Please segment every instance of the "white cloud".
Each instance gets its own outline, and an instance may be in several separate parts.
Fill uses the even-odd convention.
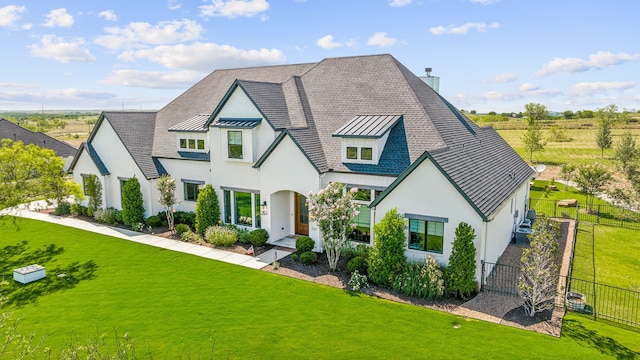
[[[469,0],[473,3],[475,3],[483,5],[488,5],[490,4],[499,2],[501,0]]]
[[[391,7],[402,7],[408,5],[412,3],[412,0],[392,0],[388,2]]]
[[[206,73],[216,68],[230,68],[271,64],[278,64],[283,63],[286,59],[284,55],[280,50],[274,49],[243,50],[227,45],[220,45],[212,43],[196,43],[189,45],[179,44],[172,46],[163,45],[151,49],[131,50],[120,55],[121,59],[131,61],[138,59],[142,59],[161,64],[166,67],[174,69],[181,69],[199,71]]]
[[[21,14],[25,12],[26,8],[23,6],[12,5],[8,5],[0,8],[0,27],[8,26],[12,26],[15,22],[21,19]]]
[[[520,88],[520,90],[525,92],[536,91],[540,89],[540,87],[529,82],[525,82],[527,83],[522,84]]]
[[[36,57],[51,59],[64,63],[77,62],[95,62],[96,58],[86,49],[82,47],[83,43],[84,43],[82,39],[75,39],[70,41],[66,41],[62,38],[49,34],[41,37],[39,44],[34,44],[27,47],[31,49],[31,54]]]
[[[37,88],[38,86],[33,84],[13,83],[6,83],[0,82],[0,88]]]
[[[138,87],[160,89],[183,89],[190,86],[202,78],[202,73],[190,71],[163,72],[159,71],[144,71],[123,69],[115,71],[102,81],[104,84],[131,87]]]
[[[207,17],[226,17],[230,18],[241,17],[252,17],[268,10],[270,6],[266,0],[211,0],[211,4],[200,6],[200,15]]]
[[[332,35],[326,35],[321,38],[317,40],[316,44],[320,47],[326,49],[331,49],[341,47],[352,47],[356,45],[356,41],[355,40],[351,40],[344,42],[338,42],[334,41],[334,39]]]
[[[136,22],[128,24],[126,27],[109,27],[104,29],[107,34],[96,38],[95,43],[111,49],[123,49],[140,47],[147,44],[154,45],[168,44],[195,40],[199,38],[204,29],[197,22],[185,19],[182,20],[166,21],[154,25],[144,22]]]
[[[117,21],[117,16],[113,10],[107,10],[100,12],[98,16],[103,18],[108,21]]]
[[[569,58],[555,58],[551,61],[543,65],[541,70],[540,70],[535,74],[540,77],[558,73],[569,73],[582,72],[593,69],[601,69],[605,67],[616,65],[627,62],[636,61],[640,60],[640,53],[633,54],[621,53],[615,53],[601,51],[594,54],[589,55],[589,59]]]
[[[20,27],[24,30],[30,30],[33,26],[33,24],[31,23],[28,23],[24,24]]]
[[[510,72],[507,72],[499,74],[492,78],[491,82],[502,83],[509,83],[514,81],[517,79],[517,75],[514,73]]]
[[[181,8],[182,8],[183,4],[180,2],[176,0],[169,0],[167,6],[169,10],[177,10]]]
[[[435,35],[451,34],[458,35],[467,34],[470,30],[474,29],[479,32],[485,32],[491,29],[496,29],[500,27],[500,25],[497,21],[490,24],[487,24],[483,22],[468,22],[463,25],[459,26],[449,25],[445,27],[441,25],[439,26],[430,28],[430,32]]]
[[[396,38],[389,37],[387,33],[385,32],[378,32],[368,39],[367,44],[373,46],[386,47],[395,45],[398,41]]]
[[[573,86],[570,92],[572,95],[585,96],[590,96],[599,93],[610,91],[610,90],[615,91],[626,90],[635,87],[637,84],[633,82],[581,82],[583,83],[578,83]]]
[[[74,19],[72,15],[68,14],[66,8],[59,8],[61,9],[56,9],[49,12],[46,16],[46,21],[42,26],[49,27],[70,27],[74,24]]]

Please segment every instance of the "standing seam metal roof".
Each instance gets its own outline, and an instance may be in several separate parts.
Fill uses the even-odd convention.
[[[401,117],[401,115],[358,115],[342,127],[333,133],[333,136],[344,137],[356,137],[379,138],[389,131],[392,126],[394,126]]]

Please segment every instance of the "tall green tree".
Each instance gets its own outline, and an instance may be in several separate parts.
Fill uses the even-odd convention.
[[[476,237],[475,231],[472,226],[464,222],[460,222],[455,230],[455,237],[452,246],[452,251],[449,258],[449,262],[447,270],[447,292],[451,295],[463,299],[468,299],[476,290],[476,250],[474,240]]]
[[[211,226],[218,225],[220,222],[220,210],[218,198],[214,188],[213,188],[211,184],[208,184],[199,191],[197,199],[195,215],[196,213],[195,224],[196,232],[203,235],[207,228]]]
[[[604,190],[606,186],[612,178],[611,174],[605,166],[599,163],[596,163],[588,165],[583,165],[578,167],[576,176],[574,178],[579,190],[586,195],[587,208],[592,211],[594,199],[596,195]]]
[[[576,169],[576,165],[572,164],[562,164],[560,172],[561,178],[565,182],[564,189],[566,192],[568,189],[568,183],[572,180],[574,173]]]
[[[615,157],[620,163],[621,167],[627,176],[634,170],[635,166],[634,167],[635,162],[638,157],[638,151],[635,138],[630,131],[626,131],[622,136],[617,144]]]
[[[380,222],[374,225],[374,244],[370,252],[368,260],[368,273],[371,280],[382,287],[390,287],[397,275],[401,273],[403,268],[406,263],[405,248],[405,237],[406,223],[395,207],[387,212]]]
[[[160,193],[159,203],[164,207],[168,225],[170,231],[174,231],[174,218],[173,214],[174,206],[178,202],[175,195],[176,185],[175,180],[168,175],[166,174],[157,179],[157,187]]]
[[[60,201],[69,195],[81,200],[83,196],[80,186],[67,177],[63,170],[64,166],[63,160],[55,154],[53,150],[41,148],[32,144],[26,146],[20,141],[15,142],[9,139],[3,139],[0,148],[0,209],[15,206],[19,204],[43,198],[56,200]]]
[[[611,129],[611,125],[612,121],[604,118],[599,120],[599,125],[598,130],[596,134],[596,142],[601,151],[601,157],[604,157],[604,150],[612,148],[613,143],[612,138]]]
[[[97,175],[93,174],[89,174],[84,180],[86,188],[86,192],[88,197],[87,216],[94,216],[96,211],[102,209],[102,185]]]
[[[124,224],[133,227],[140,223],[144,222],[145,208],[144,210],[143,199],[140,184],[135,176],[125,182],[122,187],[122,213],[121,211],[122,219]]]
[[[618,107],[614,104],[610,104],[610,105],[597,109],[596,113],[596,117],[601,121],[603,121],[607,122],[611,124],[617,120],[619,116],[618,111]]]
[[[529,125],[526,131],[521,138],[526,148],[529,152],[529,162],[532,162],[532,158],[533,152],[540,151],[544,151],[544,146],[545,148],[547,141],[542,137],[542,132],[539,125],[534,123]]]
[[[527,125],[534,125],[537,121],[546,119],[548,115],[547,109],[545,105],[537,103],[530,103],[525,105],[526,110],[525,115],[527,118]]]

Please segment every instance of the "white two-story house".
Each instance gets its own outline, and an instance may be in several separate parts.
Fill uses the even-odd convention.
[[[325,59],[317,63],[216,70],[157,112],[104,112],[87,142],[79,150],[72,164],[73,175],[79,184],[87,174],[98,174],[103,184],[104,205],[120,208],[121,182],[134,176],[140,180],[148,216],[162,211],[154,182],[164,173],[178,181],[179,210],[194,211],[199,187],[211,183],[219,196],[223,222],[245,227],[267,229],[271,242],[292,235],[310,235],[321,249],[321,235],[315,223],[309,219],[305,197],[332,182],[340,182],[359,189],[356,200],[361,206],[352,240],[373,245],[373,226],[389,209],[396,208],[407,220],[406,253],[409,258],[423,259],[428,253],[445,265],[450,254],[455,229],[461,221],[475,228],[478,259],[495,262],[511,240],[514,227],[524,219],[532,170],[492,128],[479,127],[389,54]]]

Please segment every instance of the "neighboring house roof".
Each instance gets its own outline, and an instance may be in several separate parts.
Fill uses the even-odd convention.
[[[96,125],[87,142],[90,144],[101,126],[102,122],[107,121],[111,126],[128,152],[143,174],[148,179],[158,178],[167,172],[159,161],[151,156],[154,137],[154,132],[156,117],[156,112],[117,112],[103,112],[100,117]]]
[[[86,152],[102,176],[103,175],[110,175],[110,172],[104,163],[95,149],[92,145],[85,142],[83,142],[81,146],[78,150],[71,163],[68,170],[72,171],[73,170],[82,152]]]
[[[0,139],[8,138],[14,141],[22,141],[25,145],[32,144],[53,150],[57,156],[64,157],[69,157],[75,155],[77,149],[63,141],[58,140],[43,133],[37,132],[33,132],[9,121],[5,119],[0,119]]]

